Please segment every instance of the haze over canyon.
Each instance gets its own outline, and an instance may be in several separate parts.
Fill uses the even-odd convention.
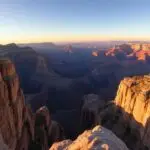
[[[0,146],[2,149],[17,150],[63,150],[67,149],[71,150],[82,149],[110,149],[114,150],[119,149],[145,150],[150,149],[149,138],[149,120],[150,114],[149,109],[150,87],[150,43],[139,42],[125,43],[118,43],[113,42],[105,45],[100,44],[96,46],[89,44],[59,45],[52,43],[25,44],[17,45],[13,43],[6,45],[0,45],[0,53],[1,57],[0,62],[1,81],[0,108],[1,113],[0,126]]]

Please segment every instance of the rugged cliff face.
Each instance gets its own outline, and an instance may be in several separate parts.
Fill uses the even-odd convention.
[[[53,144],[50,150],[110,150],[128,150],[128,149],[125,144],[110,131],[105,128],[104,128],[100,126],[97,126],[91,130],[88,130],[83,133],[77,137],[77,139],[75,141],[67,140]]]
[[[38,62],[38,57],[39,55],[30,47],[20,47],[15,44],[10,44],[6,45],[0,45],[0,56],[4,57],[8,57],[14,64],[16,69],[17,74],[19,75],[21,86],[23,88],[24,92],[29,93],[32,91],[32,93],[39,91],[40,86],[37,81],[36,85],[34,82],[31,82],[31,77],[35,74],[37,70],[39,65],[37,65],[39,61]],[[42,71],[44,70],[43,68]],[[41,67],[40,68],[41,70]]]
[[[22,141],[27,137],[28,137],[28,139],[21,147],[23,147],[26,149],[28,141],[33,140],[34,131],[33,130],[33,122],[32,115],[29,111],[25,105],[23,93],[21,89],[20,89],[18,77],[15,71],[15,70],[14,66],[10,60],[6,59],[1,59],[0,62],[0,71],[1,75],[0,80],[1,78],[0,93],[0,126],[1,134],[5,144],[8,145],[9,148],[14,150],[15,148],[20,149],[20,146],[19,146]]]
[[[6,45],[0,45],[0,56],[4,57],[8,57],[14,64],[16,68],[17,73],[19,76],[21,82],[21,86],[26,94],[40,93],[43,88],[43,86],[56,87],[56,88],[63,87],[61,88],[67,87],[70,85],[72,80],[67,78],[63,78],[53,70],[51,65],[49,66],[47,61],[45,57],[44,57],[39,53],[38,53],[33,49],[30,47],[20,47],[15,44],[10,44]]]
[[[115,99],[114,103],[111,104],[105,107],[99,114],[99,122],[104,126],[110,129],[118,136],[124,140],[129,147],[129,148],[134,149],[134,150],[139,149],[143,150],[150,149],[149,136],[150,138],[150,123],[149,119],[150,115],[150,77],[149,75],[145,76],[137,76],[130,78],[126,78],[123,80],[121,82],[118,89],[117,95]]]
[[[64,139],[64,135],[62,127],[57,123],[51,120],[49,112],[47,108],[43,107],[38,110],[37,110],[36,114],[33,114],[31,110],[25,103],[24,96],[22,91],[20,87],[18,76],[16,73],[15,68],[12,62],[8,59],[0,59],[0,114],[0,150],[3,146],[4,148],[2,149],[19,150],[31,150],[35,149],[42,150],[48,150],[50,145],[54,142],[57,141],[62,140]]]
[[[150,44],[144,44],[138,43],[134,44],[130,43],[131,44],[126,44],[118,45],[113,48],[112,48],[107,51],[106,50],[106,54],[105,52],[106,56],[111,56],[115,57],[120,60],[139,60],[147,62],[149,62],[150,56]]]
[[[98,124],[100,124],[107,128],[112,130],[116,135],[124,140],[131,149],[140,149],[144,150],[150,148],[148,140],[149,138],[149,96],[149,76],[126,78],[120,84],[115,101],[105,104],[106,100],[111,100],[116,90],[117,85],[122,77],[149,71],[149,65],[145,62],[140,62],[138,65],[122,61],[122,63],[115,58],[113,63],[105,60],[106,64],[104,63],[96,62],[95,67],[91,67],[91,72],[89,75],[79,79],[70,79],[62,77],[57,73],[54,72],[53,69],[47,68],[45,60],[40,55],[38,58],[34,52],[32,58],[26,53],[26,49],[19,53],[19,49],[14,45],[7,45],[7,47],[13,47],[13,55],[9,56],[10,52],[6,56],[12,57],[14,61],[17,56],[16,66],[19,70],[22,66],[23,68],[21,71],[24,76],[30,65],[31,64],[35,65],[30,67],[32,74],[30,77],[32,86],[36,86],[32,83],[38,84],[40,83],[46,85],[41,92],[34,95],[29,95],[30,99],[25,102],[30,102],[34,107],[35,114],[33,114],[31,110],[25,104],[24,98],[15,69],[11,61],[7,59],[0,59],[0,82],[1,80],[0,89],[0,134],[2,138],[1,142],[5,147],[5,145],[12,150],[30,150],[34,149],[39,150],[47,150],[52,143],[64,139],[64,135],[62,127],[56,122],[52,120],[48,110],[46,107],[39,108],[44,105],[43,104],[48,106],[55,114],[53,117],[65,127],[66,132],[69,136],[74,135],[72,138],[77,137],[79,126],[80,108],[78,107],[82,105],[82,96],[86,94],[89,95],[84,96],[84,102],[81,114],[81,124],[84,130],[93,127]],[[126,47],[121,47],[118,49],[124,49],[129,48],[124,45]],[[127,56],[130,50],[125,52]],[[87,94],[94,92],[95,94]],[[109,60],[109,55],[106,59]],[[29,49],[30,55],[32,53]],[[28,59],[32,61],[27,62]],[[7,50],[2,52],[7,52]]]
[[[132,49],[136,50],[134,51],[144,50],[149,51],[150,49],[150,44],[142,43],[144,44],[140,43],[130,43]]]
[[[125,78],[121,83],[119,87],[115,101],[116,106],[122,107],[121,108],[125,111],[121,111],[123,112],[123,116],[129,125],[129,129],[132,131],[138,130],[139,135],[138,135],[141,141],[144,145],[150,149],[149,137],[150,135],[150,124],[149,120],[150,114],[150,77],[149,75],[147,76],[139,76],[131,78]],[[138,147],[138,141],[135,141],[135,143]],[[130,114],[132,117],[129,118]]]
[[[92,104],[88,104],[86,100],[85,99],[84,104],[82,110],[82,117],[81,122],[87,124],[85,125],[89,125],[90,122],[91,127],[97,124],[100,124],[107,128],[111,130],[126,143],[129,148],[133,150],[145,150],[150,149],[149,136],[150,138],[150,120],[149,122],[150,114],[150,75],[146,75],[144,76],[140,76],[130,77],[124,78],[121,82],[119,86],[117,94],[115,100],[104,105],[100,105],[99,103],[100,99],[95,100]],[[90,120],[90,116],[91,112],[94,119],[95,120]]]

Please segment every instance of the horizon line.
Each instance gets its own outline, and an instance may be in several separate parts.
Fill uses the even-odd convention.
[[[21,44],[19,45],[24,44],[45,44],[49,43],[56,44],[61,44],[66,43],[70,44],[73,43],[71,44],[80,43],[90,43],[105,42],[129,42],[127,43],[132,42],[150,42],[150,40],[97,40],[91,41],[93,40],[89,41],[40,41],[42,42],[39,41],[35,42],[37,41],[33,42],[8,42],[0,43],[0,45],[14,44],[12,43],[17,44]]]

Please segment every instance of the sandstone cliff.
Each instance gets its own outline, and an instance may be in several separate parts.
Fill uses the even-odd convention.
[[[88,126],[88,128],[92,127],[97,124],[100,124],[105,127],[111,130],[126,143],[129,148],[133,150],[145,150],[150,149],[149,136],[150,138],[150,82],[150,75],[144,75],[146,76],[141,76],[127,77],[122,80],[119,86],[115,100],[103,105],[102,106],[102,102],[100,105],[100,99],[94,99],[93,101],[91,96],[90,101],[87,100],[87,95],[82,108],[81,123],[85,124],[84,129]],[[92,104],[89,102],[92,101]],[[90,118],[92,117],[93,119]]]
[[[149,148],[150,148],[149,138],[150,134],[149,129],[150,131],[150,125],[149,127],[150,121],[149,123],[150,111],[150,77],[149,75],[147,76],[139,76],[131,78],[125,78],[121,83],[119,87],[115,101],[116,106],[122,107],[125,113],[123,116],[126,120],[128,123],[131,130],[132,132],[132,129],[138,130],[141,142],[146,146]],[[125,114],[133,115],[132,116],[131,118],[126,118],[129,116]]]
[[[124,140],[129,147],[130,148],[136,150],[138,149],[143,150],[150,149],[149,136],[150,138],[150,123],[149,119],[150,115],[150,76],[148,75],[144,75],[146,76],[141,76],[129,77],[122,80],[119,86],[118,90],[117,95],[114,102],[113,103],[106,106],[99,114],[99,123],[106,127],[110,129],[118,136]]]
[[[1,81],[0,88],[0,149],[3,148],[3,150],[7,149],[14,150],[31,150],[35,149],[42,150],[48,150],[50,145],[54,142],[65,139],[64,138],[64,133],[62,127],[51,119],[48,109],[45,107],[43,107],[38,110],[37,110],[36,114],[33,114],[31,110],[25,103],[25,101],[23,93],[20,87],[19,79],[17,74],[16,73],[15,68],[13,64],[9,59],[5,58],[1,58],[0,61],[0,83]]]
[[[0,128],[1,134],[5,144],[8,145],[9,148],[13,150],[19,146],[22,141],[19,139],[24,139],[26,135],[28,138],[29,136],[28,141],[33,140],[33,138],[34,130],[33,132],[32,114],[27,111],[25,105],[23,93],[19,85],[19,80],[17,74],[16,74],[14,66],[10,60],[6,59],[1,59],[0,62],[0,78],[1,82],[0,89]],[[27,145],[23,148],[26,150]]]
[[[125,144],[110,131],[105,128],[104,128],[100,126],[97,126],[91,130],[87,130],[83,133],[77,137],[78,138],[74,141],[68,140],[64,140],[64,141],[53,144],[50,150],[128,150],[128,149]]]

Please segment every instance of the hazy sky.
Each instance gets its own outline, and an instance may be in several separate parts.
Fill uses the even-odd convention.
[[[69,41],[82,41],[115,40],[133,40],[150,40],[150,0],[0,0],[0,43],[19,42],[45,42],[50,41],[54,42]]]

